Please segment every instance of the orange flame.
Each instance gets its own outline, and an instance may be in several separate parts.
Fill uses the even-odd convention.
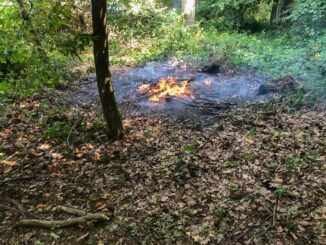
[[[159,80],[157,84],[153,86],[149,84],[145,84],[141,85],[138,89],[140,92],[149,94],[151,95],[148,100],[151,102],[162,103],[166,102],[166,97],[179,97],[188,96],[192,95],[192,91],[188,88],[188,81],[186,80],[182,81],[180,85],[179,84],[176,79],[172,78],[168,78],[167,80],[163,79]]]

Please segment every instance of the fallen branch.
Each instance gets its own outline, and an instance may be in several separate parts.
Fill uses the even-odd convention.
[[[218,109],[226,109],[230,107],[231,105],[232,104],[220,103],[216,103],[206,102],[208,103],[201,101],[193,101],[190,103],[189,103],[185,100],[180,99],[175,97],[170,97],[166,96],[165,99],[171,99],[176,101],[187,106],[201,108]]]
[[[17,209],[19,211],[23,214],[27,213],[27,212],[20,203],[13,199],[9,198],[4,198],[3,200],[14,205]]]
[[[0,204],[0,209],[6,210],[9,211],[16,212],[20,214],[25,217],[25,214],[19,210],[2,204]]]
[[[260,226],[265,222],[269,220],[272,216],[273,215],[270,215],[268,216],[263,220],[258,223],[251,226],[244,231],[235,241],[235,243],[237,242],[243,237],[253,228]]]
[[[63,206],[58,206],[57,210],[70,214],[72,214],[78,216],[84,216],[88,214],[88,213],[82,210],[74,208],[71,208]]]
[[[273,209],[273,213],[272,226],[273,228],[275,226],[277,211],[279,199],[278,197],[276,200],[276,202]]]
[[[12,208],[12,211],[17,211],[19,213],[25,218],[25,217],[29,217],[36,218],[33,214],[31,214],[17,201],[13,199],[9,198],[4,198],[3,201],[11,204],[16,208]]]
[[[101,213],[96,213],[98,214],[88,214],[84,216],[65,220],[56,220],[52,221],[33,219],[24,219],[20,220],[17,224],[17,226],[27,226],[45,228],[51,229],[52,228],[62,228],[70,226],[79,225],[84,224],[90,221],[107,221],[111,220],[105,215]]]

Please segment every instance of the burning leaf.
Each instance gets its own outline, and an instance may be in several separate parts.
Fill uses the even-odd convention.
[[[186,80],[182,81],[181,84],[174,78],[169,78],[167,79],[163,79],[159,80],[159,82],[153,86],[149,84],[144,84],[139,87],[138,90],[139,91],[146,94],[149,94],[150,96],[148,100],[151,102],[159,103],[163,103],[166,102],[166,97],[181,97],[190,96],[192,95],[192,91],[188,88],[188,81]]]

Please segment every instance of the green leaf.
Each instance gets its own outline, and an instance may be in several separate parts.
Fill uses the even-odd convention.
[[[189,154],[193,153],[196,148],[196,146],[194,145],[189,145],[185,147],[185,152]]]

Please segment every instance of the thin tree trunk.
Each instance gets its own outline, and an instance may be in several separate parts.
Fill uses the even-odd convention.
[[[92,9],[93,31],[94,51],[94,55],[96,71],[97,82],[99,93],[104,115],[109,131],[109,136],[116,139],[122,137],[125,131],[122,122],[120,114],[118,110],[113,89],[112,82],[112,78],[109,69],[108,35],[107,26],[107,4],[106,0],[92,0]]]
[[[17,0],[17,1],[22,13],[22,18],[27,21],[29,21],[29,16],[28,11],[27,11],[24,3],[23,0]]]
[[[48,58],[46,51],[42,48],[42,44],[41,39],[40,39],[36,30],[33,25],[32,21],[29,14],[30,14],[27,10],[23,0],[17,0],[17,2],[21,11],[23,21],[26,21],[30,27],[30,31],[32,40],[36,45],[36,48],[40,55],[40,56],[43,60],[47,60]],[[30,12],[33,6],[33,5],[31,1],[29,1],[31,6]]]
[[[276,20],[280,19],[289,8],[290,6],[293,2],[293,0],[274,0],[273,3],[272,8],[270,21],[271,23]]]
[[[190,25],[194,23],[195,17],[195,0],[182,0],[182,12],[184,16],[186,25]]]
[[[277,8],[278,4],[278,0],[273,0],[272,5],[272,9],[270,19],[270,23],[272,23],[276,18]]]

